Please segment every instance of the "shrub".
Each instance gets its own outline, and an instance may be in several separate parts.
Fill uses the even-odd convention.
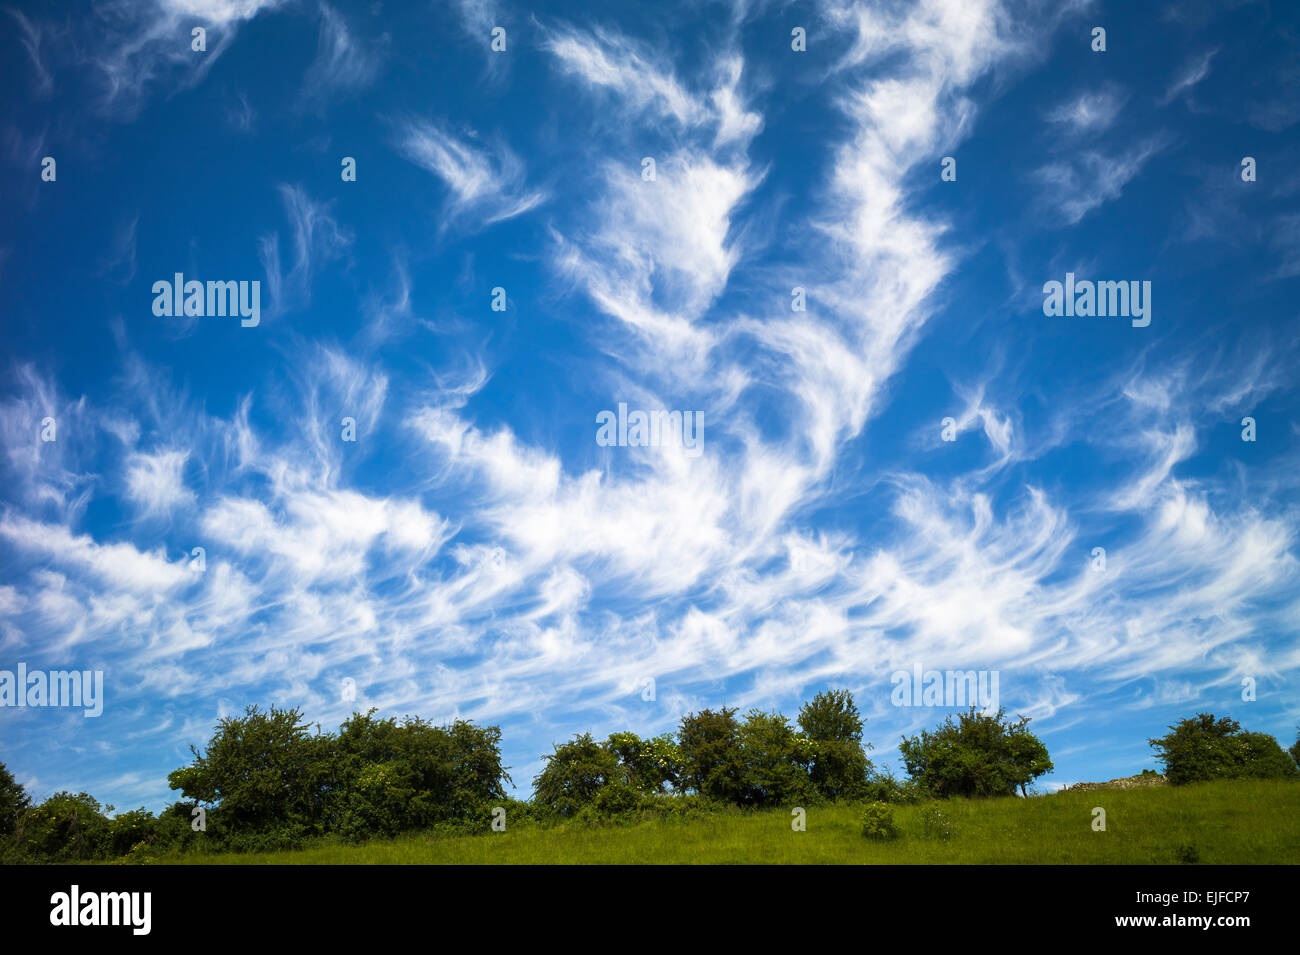
[[[30,808],[21,816],[15,831],[14,841],[22,855],[37,861],[61,862],[105,858],[109,849],[109,820],[102,814],[99,802],[86,793],[58,792],[38,806]]]
[[[813,744],[814,754],[809,770],[810,781],[820,794],[831,799],[860,798],[866,793],[868,780],[872,767],[862,743],[863,722],[848,689],[820,693],[802,707],[797,721],[804,734]]]
[[[121,856],[129,852],[138,844],[146,844],[153,841],[157,825],[157,821],[151,813],[142,808],[119,814],[108,822],[107,831],[107,846],[109,854],[113,856]]]
[[[246,832],[275,828],[284,831],[306,833],[319,821],[323,792],[334,771],[332,738],[309,734],[298,709],[282,710],[272,706],[266,714],[251,705],[242,717],[223,717],[203,754],[192,746],[193,764],[168,774],[169,785],[194,801],[221,805],[223,818],[230,828]]]
[[[218,840],[211,838],[207,832],[194,830],[193,803],[176,802],[161,811],[154,822],[152,846],[160,852],[182,851],[195,846],[209,847]]]
[[[741,788],[739,801],[742,805],[763,807],[809,802],[814,794],[808,774],[808,766],[814,756],[810,741],[796,733],[785,717],[778,713],[769,713],[753,710],[748,714],[738,733],[741,767]]]
[[[609,736],[606,747],[615,755],[624,771],[624,781],[638,792],[649,794],[665,792],[668,786],[680,788],[684,767],[682,751],[671,734],[664,734],[656,738],[643,739],[631,732],[620,732]]]
[[[919,802],[928,797],[912,780],[899,781],[891,772],[874,773],[865,783],[862,794],[863,798],[870,801],[884,802],[898,804],[911,804]]]
[[[312,835],[331,831],[353,841],[445,824],[473,827],[492,806],[505,799],[504,783],[510,780],[501,763],[499,729],[460,721],[437,727],[418,717],[375,719],[374,710],[348,718],[336,734],[309,733],[297,710],[247,708],[245,716],[222,719],[204,754],[194,750],[194,763],[170,774],[168,783],[196,802],[209,803],[209,841],[228,845],[289,847]]]
[[[871,802],[864,807],[862,821],[862,833],[864,837],[878,841],[884,841],[896,839],[900,833],[894,818],[894,812],[891,806],[882,802]]]
[[[623,816],[631,814],[640,808],[643,796],[632,786],[620,781],[610,781],[598,791],[592,803],[597,812],[607,816]]]
[[[1156,758],[1164,764],[1167,780],[1174,785],[1223,778],[1300,778],[1300,771],[1273,737],[1263,733],[1243,732],[1237,722],[1229,718],[1216,719],[1213,714],[1202,713],[1172,725],[1167,735],[1147,741],[1158,751]]]
[[[1014,722],[1005,718],[1001,709],[994,715],[982,714],[973,707],[969,712],[960,714],[955,724],[951,716],[933,732],[924,731],[917,737],[904,737],[899,747],[908,773],[919,788],[936,797],[1014,795],[1018,787],[1023,794],[1029,782],[1054,768],[1046,747],[1024,728],[1030,720],[1023,717]]]
[[[534,803],[545,811],[564,816],[576,815],[583,808],[591,806],[600,790],[614,778],[618,769],[617,757],[607,748],[594,740],[589,733],[583,733],[569,742],[557,745],[554,753],[545,757],[546,765],[534,781]]]
[[[0,837],[12,835],[16,828],[20,817],[31,805],[30,797],[7,769],[4,764],[0,762]]]
[[[683,780],[687,787],[710,799],[733,804],[740,803],[744,788],[744,765],[740,745],[739,726],[734,709],[724,707],[717,712],[706,710],[683,717],[678,734],[684,767]]]

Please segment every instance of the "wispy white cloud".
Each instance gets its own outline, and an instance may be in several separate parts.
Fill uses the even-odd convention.
[[[1074,225],[1105,203],[1118,199],[1129,182],[1136,178],[1149,161],[1166,147],[1167,139],[1163,136],[1151,136],[1120,154],[1107,155],[1097,150],[1085,150],[1073,158],[1051,162],[1037,169],[1034,175],[1040,186],[1040,195],[1044,204],[1055,212],[1066,225]]]
[[[1211,71],[1211,64],[1218,51],[1210,50],[1190,61],[1172,83],[1158,102],[1162,105],[1166,105],[1193,88],[1207,77]]]
[[[420,119],[408,119],[398,125],[396,148],[407,159],[441,179],[450,192],[448,211],[452,218],[473,218],[476,225],[488,225],[518,216],[536,207],[547,198],[545,191],[529,189],[525,183],[525,172],[522,162],[505,146],[492,149],[477,145],[469,139],[458,138],[442,126]]]
[[[175,508],[193,502],[195,495],[184,486],[184,466],[189,457],[188,451],[165,450],[151,454],[135,453],[127,461],[126,488],[127,495],[144,514],[167,514]]]
[[[283,0],[145,0],[144,4],[116,0],[94,7],[95,17],[84,55],[100,76],[98,107],[102,112],[121,118],[132,118],[143,106],[149,96],[161,89],[171,93],[200,83],[233,40],[241,24],[280,6]],[[207,30],[207,49],[202,52],[191,50],[190,33],[196,26]]]
[[[35,95],[39,98],[46,98],[52,94],[54,86],[53,78],[44,61],[41,48],[44,28],[28,19],[21,11],[6,7],[6,12],[17,22],[20,33],[20,41],[29,58],[32,68],[32,84]]]
[[[1110,127],[1124,105],[1125,96],[1114,88],[1090,92],[1084,92],[1058,106],[1047,114],[1049,121],[1063,127],[1072,135],[1079,136],[1102,132]]]
[[[320,4],[321,22],[317,54],[306,74],[303,85],[304,96],[319,106],[340,95],[364,89],[373,82],[379,71],[387,36],[376,42],[363,41],[354,36],[342,15],[327,4]]]
[[[330,203],[312,199],[301,186],[282,184],[278,189],[290,224],[293,259],[287,273],[282,266],[278,232],[263,236],[258,243],[259,255],[266,277],[266,287],[270,294],[272,309],[263,308],[263,318],[310,304],[312,278],[321,264],[336,259],[345,253],[354,241],[350,231],[340,226],[332,214]]]

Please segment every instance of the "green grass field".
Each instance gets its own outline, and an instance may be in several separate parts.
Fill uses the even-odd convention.
[[[901,838],[887,843],[871,842],[860,834],[860,810],[850,806],[809,807],[806,832],[792,832],[790,811],[718,813],[673,821],[658,820],[590,827],[521,825],[503,832],[469,836],[413,836],[355,846],[325,844],[303,850],[254,854],[187,855],[156,860],[161,863],[202,864],[468,864],[643,863],[1022,864],[1177,864],[1191,859],[1206,864],[1292,864],[1300,862],[1300,786],[1289,782],[1237,781],[1170,787],[1066,793],[1028,799],[954,800],[937,803],[956,828],[949,841],[925,836],[918,805],[895,807]],[[1092,809],[1105,808],[1107,832],[1094,832]]]

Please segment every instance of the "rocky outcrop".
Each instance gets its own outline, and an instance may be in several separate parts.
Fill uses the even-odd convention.
[[[1062,792],[1079,791],[1088,791],[1118,789],[1132,789],[1166,785],[1166,777],[1157,773],[1149,772],[1133,776],[1115,779],[1105,782],[1082,782],[1063,788]]]

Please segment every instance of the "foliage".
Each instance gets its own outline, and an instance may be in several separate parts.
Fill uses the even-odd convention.
[[[99,802],[87,793],[58,792],[39,805],[28,809],[20,818],[13,837],[18,853],[33,860],[56,862],[103,859],[109,851],[109,820],[104,816]]]
[[[814,759],[814,749],[809,739],[796,733],[785,716],[752,709],[737,733],[740,754],[741,778],[740,804],[748,806],[766,807],[807,802],[814,794],[807,767]]]
[[[928,798],[926,792],[910,779],[901,781],[889,772],[872,773],[865,784],[861,795],[865,800],[900,804],[913,804]]]
[[[0,837],[12,835],[22,814],[30,807],[31,801],[21,784],[19,784],[3,763],[0,763]]]
[[[250,705],[242,717],[227,716],[220,721],[205,754],[192,747],[193,763],[168,775],[169,785],[196,802],[221,805],[220,821],[231,830],[262,831],[275,827],[294,833],[309,832],[320,817],[324,793],[333,771],[331,737],[310,734],[297,709],[286,710],[272,707],[265,713]]]
[[[619,764],[617,756],[609,748],[594,740],[590,733],[584,733],[565,743],[556,745],[554,753],[545,757],[546,765],[534,781],[534,802],[545,810],[563,816],[573,815],[593,802],[602,788],[617,777]]]
[[[680,788],[684,767],[684,760],[681,749],[672,734],[664,734],[653,738],[643,739],[631,732],[618,732],[609,736],[606,746],[614,754],[623,770],[625,783],[638,793],[665,793],[669,787],[676,789]]]
[[[1238,723],[1227,717],[1216,719],[1213,714],[1200,713],[1170,726],[1168,735],[1147,741],[1158,751],[1156,758],[1164,764],[1167,780],[1174,785],[1217,779],[1260,778],[1291,779],[1300,778],[1294,758],[1289,758],[1274,738],[1266,734],[1242,731]]]
[[[684,767],[683,780],[686,787],[706,797],[720,802],[737,804],[741,802],[744,791],[744,763],[741,751],[739,722],[735,719],[735,708],[724,707],[716,712],[708,709],[682,717],[678,737]]]
[[[307,836],[329,832],[354,840],[442,825],[483,824],[492,805],[502,802],[509,777],[501,764],[500,729],[459,721],[439,727],[417,717],[376,719],[373,710],[346,719],[337,734],[310,732],[297,710],[248,708],[243,716],[222,719],[204,754],[193,748],[193,763],[170,774],[169,783],[192,801],[208,804],[208,841],[257,848],[297,845]],[[168,832],[188,843],[177,824],[170,824]]]
[[[821,692],[802,707],[797,721],[804,734],[814,745],[814,756],[809,771],[811,783],[819,793],[830,799],[859,798],[865,794],[872,768],[862,743],[863,722],[848,689]]]
[[[895,839],[899,836],[899,829],[895,821],[893,808],[888,804],[881,802],[867,803],[863,810],[861,826],[862,833],[866,838],[879,841],[885,841]]]
[[[355,714],[342,724],[334,747],[337,754],[333,777],[325,795],[325,828],[352,838],[364,838],[374,834],[391,834],[448,823],[466,823],[482,817],[506,798],[502,782],[509,779],[500,762],[499,729],[458,721],[440,728],[418,718],[375,719],[373,709],[365,714]]]
[[[1054,768],[1045,746],[1025,729],[1029,719],[1008,720],[1001,709],[994,715],[980,713],[973,706],[968,713],[959,714],[957,723],[950,716],[933,732],[923,731],[916,737],[904,737],[899,748],[907,772],[921,789],[936,797],[1014,795],[1018,787],[1023,794],[1027,783]]]

